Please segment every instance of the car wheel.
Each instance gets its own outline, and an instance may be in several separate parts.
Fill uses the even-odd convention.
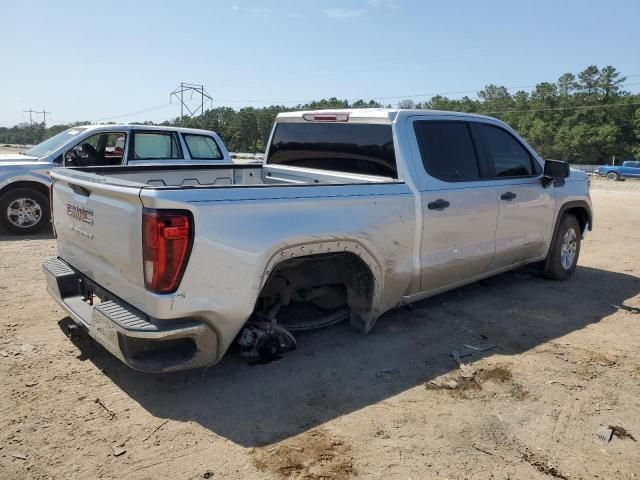
[[[561,221],[554,238],[545,264],[544,274],[548,278],[556,280],[566,280],[570,278],[575,271],[580,251],[582,231],[579,223],[575,216],[571,215],[564,215]]]
[[[619,176],[618,174],[614,172],[611,172],[606,175],[606,177],[607,179],[613,181],[617,181],[619,180]]]
[[[3,195],[0,199],[0,223],[10,232],[24,235],[36,233],[47,227],[49,223],[50,216],[48,199],[41,193],[35,190],[28,188],[16,188]]]

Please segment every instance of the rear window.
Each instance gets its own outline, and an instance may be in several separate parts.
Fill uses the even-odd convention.
[[[170,132],[134,132],[133,140],[134,160],[153,160],[176,159],[182,159],[182,154],[177,139],[174,133]]]
[[[268,154],[267,164],[283,165],[388,177],[397,178],[397,172],[391,125],[335,123],[279,123],[276,127]]]
[[[193,159],[220,160],[224,158],[217,144],[213,138],[209,136],[193,134],[184,134],[183,136],[191,157]]]

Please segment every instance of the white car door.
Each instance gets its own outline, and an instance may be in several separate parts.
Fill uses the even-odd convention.
[[[417,116],[411,118],[417,144],[415,155],[419,155],[422,161],[415,162],[416,168],[424,167],[417,177],[424,176],[419,186],[423,210],[423,222],[421,252],[421,291],[428,292],[448,287],[480,275],[487,270],[495,254],[495,236],[498,213],[498,202],[493,179],[487,177],[485,167],[480,161],[469,122],[454,117],[450,120]]]
[[[553,226],[555,206],[555,193],[553,184],[544,186],[542,180],[543,167],[530,150],[511,132],[499,125],[487,123],[477,123],[475,127],[487,165],[497,190],[497,199],[499,206],[496,234],[496,253],[488,270],[500,269],[529,260],[544,257],[548,248]]]

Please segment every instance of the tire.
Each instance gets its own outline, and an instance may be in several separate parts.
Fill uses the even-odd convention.
[[[573,274],[576,268],[580,251],[582,231],[579,223],[575,216],[568,214],[563,216],[553,239],[549,254],[545,263],[544,274],[547,278],[561,281],[568,280]]]
[[[4,194],[0,199],[0,223],[9,232],[21,235],[29,235],[43,230],[49,226],[50,218],[49,201],[44,195],[36,190],[29,188],[16,188]]]
[[[620,179],[618,174],[614,172],[608,172],[606,176],[607,179],[613,181],[619,181],[619,179]]]

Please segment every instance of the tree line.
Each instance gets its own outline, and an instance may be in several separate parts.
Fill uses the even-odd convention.
[[[612,66],[590,66],[577,74],[565,73],[555,82],[538,83],[532,91],[518,90],[512,93],[508,87],[490,84],[476,94],[476,98],[465,97],[454,99],[439,94],[424,102],[416,102],[410,99],[399,101],[398,108],[433,109],[483,114],[499,118],[513,127],[542,157],[567,160],[573,163],[611,163],[612,159],[640,158],[640,94],[633,94],[625,88],[627,79]],[[335,97],[294,106],[274,105],[262,108],[246,107],[238,110],[228,107],[211,108],[198,117],[180,117],[159,124],[215,130],[232,152],[264,152],[275,116],[281,112],[312,109],[390,107],[373,100],[347,101]],[[43,125],[20,124],[10,128],[0,128],[0,143],[33,144],[70,127],[90,123],[79,122],[71,125],[55,125],[45,129]]]

